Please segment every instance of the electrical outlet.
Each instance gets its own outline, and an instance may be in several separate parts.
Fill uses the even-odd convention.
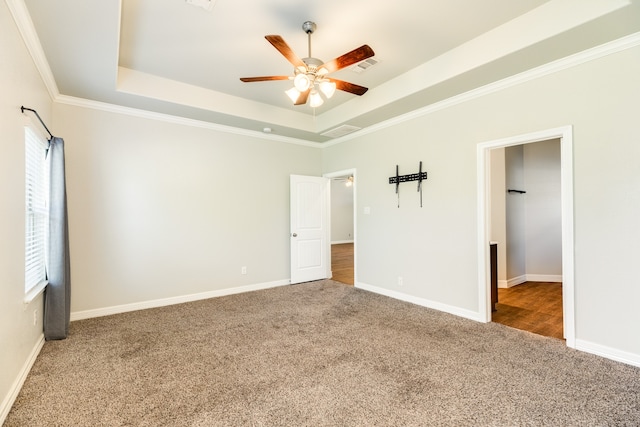
[[[403,286],[403,278],[402,276],[398,276],[398,286]]]
[[[38,317],[38,311],[36,308],[33,313],[33,325],[35,326],[37,325]]]
[[[241,273],[242,275],[246,275],[247,273],[247,268],[246,266],[242,266],[241,269]]]

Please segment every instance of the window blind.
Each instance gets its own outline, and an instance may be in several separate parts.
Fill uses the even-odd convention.
[[[46,272],[45,263],[48,220],[48,171],[46,159],[47,142],[33,130],[29,127],[25,127],[25,191],[26,211],[25,226],[25,292],[29,291],[40,283],[46,280]]]

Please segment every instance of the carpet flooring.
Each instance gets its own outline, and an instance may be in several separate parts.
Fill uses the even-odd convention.
[[[395,300],[328,280],[288,286],[177,305],[72,322],[69,339],[46,342],[6,420],[5,427],[20,426],[636,426],[640,424],[640,369],[567,348],[562,341],[521,331],[494,323],[483,324]]]

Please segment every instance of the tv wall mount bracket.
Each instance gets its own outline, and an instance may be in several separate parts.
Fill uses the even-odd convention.
[[[427,172],[422,170],[422,160],[419,163],[419,169],[418,173],[416,173],[405,175],[399,175],[399,167],[400,166],[396,165],[396,175],[389,178],[389,184],[395,184],[395,191],[397,195],[397,207],[400,208],[399,184],[405,182],[418,181],[417,190],[420,194],[420,207],[424,206],[423,205],[422,200],[422,181],[427,179]]]

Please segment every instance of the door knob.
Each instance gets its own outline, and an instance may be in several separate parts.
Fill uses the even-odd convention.
[[[293,237],[297,237],[297,233],[293,233],[292,235]]]

